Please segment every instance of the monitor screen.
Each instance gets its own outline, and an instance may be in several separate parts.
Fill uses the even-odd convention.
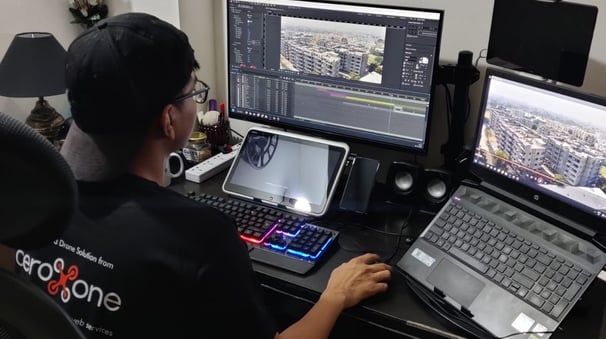
[[[437,64],[443,14],[440,10],[385,7],[371,4],[351,4],[321,1],[268,0],[254,1],[227,0],[229,117],[290,129],[305,131],[340,140],[379,144],[418,153],[425,153],[427,148],[431,106],[432,82]]]
[[[487,63],[540,76],[549,79],[578,86],[583,83],[598,10],[596,6],[558,1],[518,0],[495,0],[487,54]]]
[[[606,221],[606,99],[514,74],[502,73],[489,69],[486,76],[483,101],[472,170],[502,187],[507,187],[508,191],[534,202],[541,203],[548,210],[555,210],[580,223],[583,215],[592,216]],[[600,223],[592,223],[592,228]]]

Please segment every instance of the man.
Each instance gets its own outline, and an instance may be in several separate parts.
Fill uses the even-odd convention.
[[[61,151],[78,179],[79,211],[65,234],[51,245],[41,250],[15,253],[18,269],[37,282],[65,308],[90,338],[151,338],[217,337],[284,338],[327,338],[341,311],[367,297],[386,290],[392,268],[377,261],[378,257],[372,253],[357,257],[335,269],[320,299],[305,316],[281,333],[277,333],[276,326],[263,303],[247,252],[232,221],[221,213],[163,187],[165,160],[170,153],[184,146],[194,126],[197,103],[205,102],[208,87],[193,75],[198,65],[186,35],[172,26],[148,14],[130,13],[106,19],[76,39],[68,49],[66,72],[68,95],[74,120]]]

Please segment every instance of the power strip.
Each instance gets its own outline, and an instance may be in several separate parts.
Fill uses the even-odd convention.
[[[185,179],[193,182],[200,183],[208,179],[223,170],[229,167],[236,156],[241,145],[241,143],[232,145],[232,151],[228,153],[219,153],[186,170],[185,175]]]

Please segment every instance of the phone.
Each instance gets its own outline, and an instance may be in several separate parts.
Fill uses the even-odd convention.
[[[356,157],[353,161],[340,202],[340,208],[344,210],[353,211],[359,213],[366,213],[371,194],[375,184],[376,174],[379,168],[380,164],[378,160],[364,157]]]

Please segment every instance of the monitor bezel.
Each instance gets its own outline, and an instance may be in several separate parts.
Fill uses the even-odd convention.
[[[596,215],[578,208],[574,208],[551,196],[511,179],[505,177],[473,161],[475,154],[475,150],[481,138],[479,131],[483,122],[486,104],[488,98],[487,88],[490,77],[495,76],[512,81],[590,102],[606,107],[606,98],[549,82],[537,79],[525,74],[513,71],[506,71],[490,67],[486,69],[483,85],[482,99],[480,103],[479,113],[477,121],[473,152],[469,166],[469,170],[479,181],[501,189],[508,187],[503,192],[507,197],[512,197],[519,202],[524,202],[527,209],[540,212],[551,221],[557,223],[564,228],[587,236],[587,229],[593,233],[606,234],[606,227],[598,227],[605,224],[605,220]],[[552,211],[558,211],[557,215]],[[537,206],[541,211],[536,210]]]
[[[400,142],[391,142],[373,139],[378,133],[367,134],[367,138],[356,135],[347,134],[348,127],[340,128],[336,131],[331,131],[335,127],[319,128],[317,123],[312,126],[305,126],[300,123],[294,123],[282,121],[273,121],[237,112],[230,112],[232,91],[230,83],[231,73],[230,69],[231,61],[229,33],[228,26],[226,35],[226,57],[227,63],[226,68],[227,72],[226,81],[227,98],[226,113],[230,118],[283,129],[289,131],[301,132],[315,137],[328,138],[332,140],[371,146],[375,146],[421,156],[427,155],[431,140],[430,135],[434,112],[436,96],[436,88],[440,81],[439,74],[440,70],[439,59],[442,42],[442,34],[444,22],[444,9],[376,4],[347,2],[343,1],[301,1],[299,2],[320,3],[360,7],[371,7],[381,9],[407,10],[430,13],[439,15],[438,30],[431,84],[429,94],[428,111],[425,126],[425,137],[423,141],[423,147],[413,147],[405,138]],[[229,26],[229,12],[230,0],[226,0],[226,24]]]

